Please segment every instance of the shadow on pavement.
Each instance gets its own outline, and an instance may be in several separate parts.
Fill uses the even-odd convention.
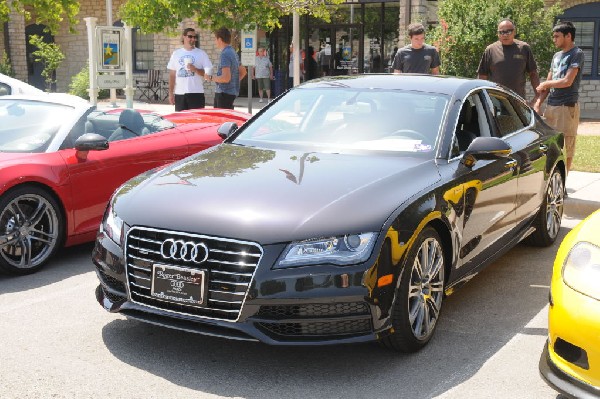
[[[517,334],[547,335],[546,328],[526,328],[526,324],[546,306],[554,256],[560,242],[569,229],[563,227],[555,244],[547,249],[519,245],[474,278],[462,288],[445,300],[438,330],[429,345],[419,353],[408,355],[392,353],[374,344],[364,344],[348,346],[298,347],[274,347],[256,343],[231,341],[167,329],[131,320],[114,320],[103,327],[102,337],[109,351],[118,359],[132,366],[146,371],[182,387],[226,397],[263,398],[299,398],[322,397],[365,398],[430,398],[443,393],[471,378],[485,362]]]
[[[95,270],[94,266],[91,260],[91,255],[93,247],[93,243],[87,243],[67,248],[63,248],[39,271],[31,275],[17,276],[13,276],[0,274],[0,295],[8,293],[19,292],[34,289],[61,281],[71,277]]]

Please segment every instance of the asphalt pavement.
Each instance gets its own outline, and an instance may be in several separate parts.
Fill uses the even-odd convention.
[[[593,173],[573,171],[568,174],[566,181],[567,196],[565,199],[564,213],[569,217],[582,219],[600,208],[600,173]],[[243,97],[235,99],[234,106],[236,110],[255,114],[266,105],[266,101],[260,104],[258,98],[253,98],[249,104],[248,99]],[[133,107],[137,109],[153,111],[162,114],[174,112],[174,106],[169,104],[159,103],[149,103],[134,101]],[[581,119],[577,134],[584,135],[600,135],[600,119]],[[106,109],[114,107],[126,107],[125,99],[117,99],[115,104],[105,100],[98,103],[99,109]]]

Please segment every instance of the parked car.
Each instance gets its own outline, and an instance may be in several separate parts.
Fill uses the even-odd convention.
[[[41,95],[45,94],[45,92],[37,88],[22,81],[0,73],[0,96],[9,95],[18,95],[22,94],[29,95]]]
[[[548,339],[540,359],[539,368],[542,376],[550,386],[566,396],[576,398],[600,398],[600,228],[600,209],[588,217],[567,234],[560,246],[554,264],[551,285],[549,314]]]
[[[240,112],[220,110],[197,110],[162,116],[152,113],[142,113],[129,109],[100,111],[81,98],[64,94],[47,94],[43,96],[0,96],[0,216],[0,271],[15,274],[24,274],[36,271],[64,244],[68,246],[88,241],[93,241],[108,200],[115,189],[132,177],[147,170],[170,163],[221,142],[216,129],[225,121],[245,122],[249,115]]]
[[[489,81],[430,76],[364,75],[325,78],[306,83],[282,95],[241,128],[230,122],[219,128],[225,142],[161,170],[136,177],[116,191],[105,214],[92,256],[101,282],[96,291],[97,301],[107,310],[155,324],[211,335],[289,345],[314,345],[378,340],[392,349],[409,352],[419,350],[432,338],[445,297],[525,237],[536,245],[551,245],[558,235],[563,209],[565,171],[564,136],[548,127],[524,101]]]

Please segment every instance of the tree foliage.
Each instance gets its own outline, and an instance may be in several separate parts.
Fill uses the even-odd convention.
[[[450,75],[469,77],[475,77],[481,56],[488,45],[498,40],[497,33],[497,24],[504,18],[509,18],[516,23],[516,39],[527,42],[532,48],[542,78],[547,74],[552,56],[556,50],[553,45],[551,38],[552,29],[556,16],[563,12],[558,4],[545,8],[543,0],[498,0],[491,2],[487,0],[442,0],[439,5],[438,13],[440,24],[433,30],[433,42],[439,50],[441,59],[441,72]]]
[[[46,91],[51,91],[52,86],[55,82],[55,72],[65,58],[65,56],[58,45],[54,43],[46,43],[41,36],[36,35],[32,35],[29,40],[30,44],[36,46],[37,50],[33,51],[32,54],[34,61],[43,63],[43,69],[41,73],[45,80],[46,87]]]
[[[339,4],[345,0],[129,0],[120,8],[120,16],[128,25],[139,28],[146,33],[157,33],[167,31],[175,32],[179,30],[181,21],[187,18],[194,18],[200,28],[213,29],[224,26],[233,29],[239,30],[247,26],[263,28],[270,31],[280,26],[279,20],[282,16],[297,12],[302,15],[307,14],[330,21],[330,11],[326,5]]]
[[[52,34],[58,33],[60,27],[66,19],[71,33],[75,33],[75,27],[78,21],[76,17],[79,12],[80,5],[78,0],[13,0],[10,2],[5,0],[0,2],[0,23],[9,21],[10,7],[15,11],[24,15],[26,21],[35,21],[35,23],[45,25]]]

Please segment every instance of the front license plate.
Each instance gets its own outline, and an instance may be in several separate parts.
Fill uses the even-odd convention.
[[[155,264],[153,266],[151,296],[157,298],[168,301],[194,306],[200,306],[204,305],[205,271],[180,267]]]

